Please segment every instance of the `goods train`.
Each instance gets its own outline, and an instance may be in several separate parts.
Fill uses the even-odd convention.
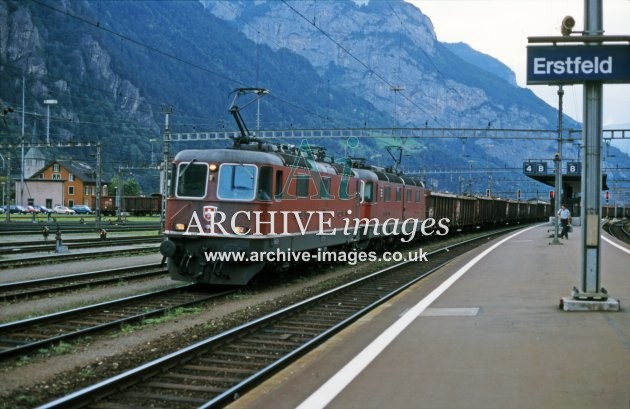
[[[433,235],[441,236],[453,231],[475,228],[479,226],[541,220],[549,216],[551,208],[548,203],[469,197],[428,191],[419,180],[382,168],[368,165],[361,160],[346,158],[340,162],[331,160],[322,148],[309,146],[298,148],[288,145],[273,145],[251,138],[239,115],[231,109],[242,134],[232,148],[185,150],[175,156],[165,215],[165,239],[159,248],[167,263],[172,279],[209,284],[245,285],[263,269],[285,268],[304,258],[295,255],[335,252],[339,254],[364,250],[392,249],[401,243]]]
[[[159,194],[155,194],[150,196],[123,196],[121,199],[121,211],[135,216],[154,215],[159,215],[161,210],[162,196]],[[116,197],[110,196],[101,196],[101,214],[106,215],[116,215]],[[96,208],[96,200],[93,196],[90,206],[94,211]]]

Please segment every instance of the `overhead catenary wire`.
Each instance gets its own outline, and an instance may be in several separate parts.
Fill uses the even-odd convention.
[[[361,66],[365,68],[366,72],[372,74],[391,89],[397,86],[388,80],[380,73],[376,71],[363,61],[352,53],[349,49],[338,41],[330,34],[317,24],[315,19],[310,20],[310,19],[294,7],[286,0],[280,0],[297,15],[318,31],[332,42],[351,58]],[[419,105],[403,92],[402,96],[410,103],[428,116],[432,118],[436,123],[440,124],[440,121]]]

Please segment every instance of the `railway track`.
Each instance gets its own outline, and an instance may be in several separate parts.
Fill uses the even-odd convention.
[[[93,233],[98,231],[94,222],[87,222],[81,225],[78,218],[76,221],[51,222],[39,221],[36,223],[21,221],[6,223],[0,223],[0,234],[5,235],[40,235],[44,226],[48,226],[52,234],[58,227],[65,233]],[[131,222],[123,223],[103,221],[101,227],[109,232],[149,231],[154,230],[159,231],[160,227],[159,222]],[[3,215],[0,215],[1,220]]]
[[[621,220],[613,223],[606,223],[603,225],[603,229],[613,236],[622,241],[626,243],[630,244],[630,221],[625,220]]]
[[[147,236],[145,237],[131,237],[103,239],[74,239],[62,240],[62,244],[70,249],[79,249],[112,246],[117,246],[141,244],[154,243],[158,243],[162,240],[162,236]],[[4,243],[0,244],[0,256],[5,255],[28,253],[47,252],[54,251],[56,247],[55,239],[51,240],[30,242],[20,242]]]
[[[192,345],[49,403],[39,408],[77,408],[81,407],[102,408],[161,407],[167,402],[167,406],[179,408],[206,408],[222,406],[333,335],[371,310],[433,272],[455,257],[489,240],[488,235],[431,252],[423,263],[403,262],[319,295]]]
[[[89,252],[75,252],[37,256],[30,255],[26,258],[20,258],[0,260],[0,270],[10,268],[38,265],[61,262],[76,260],[86,260],[91,258],[104,257],[117,257],[127,255],[145,254],[158,252],[159,246],[155,245],[147,246],[131,247],[123,249],[102,250]]]
[[[41,348],[47,347],[58,342],[77,338],[84,335],[116,326],[125,323],[134,323],[146,318],[158,316],[171,309],[190,306],[233,292],[234,290],[210,293],[201,290],[196,286],[188,284],[175,288],[162,290],[97,304],[10,323],[0,324],[0,359],[26,353]]]
[[[16,300],[44,294],[48,296],[53,294],[80,289],[124,281],[128,281],[161,275],[166,275],[167,271],[164,267],[159,264],[148,264],[144,265],[103,270],[48,278],[0,284],[0,299],[7,300]]]

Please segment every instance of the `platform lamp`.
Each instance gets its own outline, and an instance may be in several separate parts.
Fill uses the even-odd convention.
[[[50,131],[50,105],[55,105],[59,102],[58,101],[54,99],[48,99],[43,101],[43,102],[47,107],[47,116],[46,137],[46,144],[49,145],[50,143],[50,137],[49,139]]]

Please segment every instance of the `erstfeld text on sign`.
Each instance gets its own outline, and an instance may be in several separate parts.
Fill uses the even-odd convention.
[[[563,84],[580,83],[586,81],[600,81],[608,83],[630,83],[630,46],[624,45],[600,45],[596,46],[578,45],[570,45],[566,46],[527,46],[527,85],[544,84]]]

